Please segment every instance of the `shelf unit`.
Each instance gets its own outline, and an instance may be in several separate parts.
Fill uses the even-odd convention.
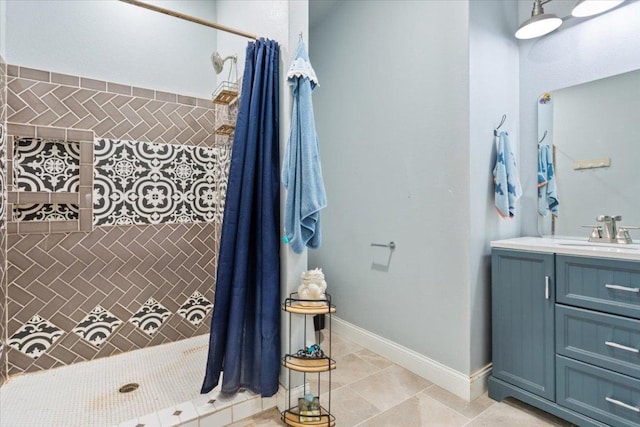
[[[317,375],[317,390],[309,390],[316,397],[320,397],[320,375],[328,375],[328,392],[326,402],[320,402],[320,414],[300,414],[300,409],[297,403],[294,403],[291,388],[287,393],[287,408],[281,414],[281,420],[286,424],[294,427],[311,426],[335,427],[335,418],[331,413],[331,373],[336,367],[336,363],[329,353],[325,353],[324,357],[314,358],[296,357],[296,350],[292,349],[292,318],[302,316],[303,320],[303,345],[307,344],[307,323],[309,316],[324,314],[328,316],[327,329],[328,349],[331,349],[331,316],[337,310],[331,302],[331,296],[325,293],[326,299],[321,301],[302,299],[297,292],[291,294],[282,305],[282,310],[288,313],[289,323],[288,352],[283,356],[282,361],[283,366],[288,369],[288,382],[290,388],[292,371],[303,373],[303,383],[306,391],[307,375]],[[320,344],[319,332],[314,338],[314,344]]]

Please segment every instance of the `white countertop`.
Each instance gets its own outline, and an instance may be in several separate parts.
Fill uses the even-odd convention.
[[[559,254],[630,260],[640,261],[640,244],[592,243],[586,239],[557,237],[520,237],[516,238],[493,241],[491,243],[491,248],[500,248],[554,253]]]

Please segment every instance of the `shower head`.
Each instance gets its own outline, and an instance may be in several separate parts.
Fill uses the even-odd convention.
[[[223,70],[224,64],[227,60],[232,59],[234,60],[234,63],[237,59],[237,55],[232,55],[227,57],[223,59],[218,52],[214,52],[211,57],[211,60],[216,74],[220,74]]]

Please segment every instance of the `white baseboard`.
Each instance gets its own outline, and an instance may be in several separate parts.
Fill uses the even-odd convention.
[[[287,390],[285,385],[280,384],[279,389],[277,395],[277,406],[279,411],[282,412],[290,407],[290,403],[291,402],[297,402],[298,397],[304,397],[306,390],[308,390],[308,386],[306,384],[297,386],[290,390]],[[292,404],[291,406],[296,406],[296,404]]]
[[[483,394],[487,389],[487,383],[488,377],[491,372],[491,363],[469,376],[412,350],[361,328],[337,317],[332,316],[332,329],[347,339],[376,353],[428,380],[467,401],[473,400]]]

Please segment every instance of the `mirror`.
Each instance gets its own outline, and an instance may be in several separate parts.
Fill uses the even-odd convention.
[[[538,231],[543,236],[588,237],[591,230],[580,226],[598,224],[595,219],[597,215],[622,215],[621,226],[640,226],[640,69],[630,72],[542,94],[538,101],[538,141],[548,146],[552,154],[558,200],[558,215],[538,215]],[[630,230],[635,243],[640,242],[640,230]]]

